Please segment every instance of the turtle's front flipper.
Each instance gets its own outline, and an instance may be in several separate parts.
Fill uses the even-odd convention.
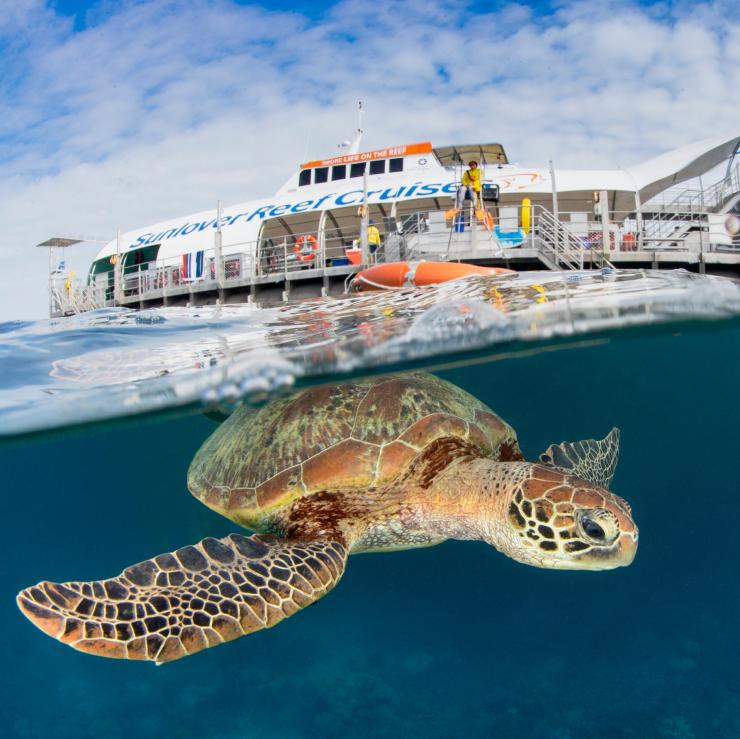
[[[42,583],[21,592],[16,599],[20,609],[37,626],[51,636],[79,650],[107,657],[152,660],[159,664],[177,659],[275,624],[318,599],[330,591],[343,574],[347,555],[347,548],[339,541],[317,540],[309,542],[233,534],[222,539],[207,538],[194,546],[188,546],[129,567],[118,577],[95,582]]]
[[[551,445],[539,458],[541,462],[564,469],[581,478],[597,485],[609,488],[614,475],[618,460],[620,435],[619,429],[614,427],[604,439],[598,441],[592,439]]]

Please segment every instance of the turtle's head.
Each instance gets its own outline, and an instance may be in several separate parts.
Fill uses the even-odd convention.
[[[530,476],[514,489],[506,514],[508,529],[506,540],[505,553],[520,562],[544,568],[590,570],[604,570],[628,565],[633,561],[637,548],[638,530],[632,518],[631,509],[627,502],[610,491],[559,470],[542,465],[533,464]]]

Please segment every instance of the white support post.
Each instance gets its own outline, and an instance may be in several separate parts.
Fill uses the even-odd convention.
[[[367,169],[370,163],[366,163],[363,178],[363,211],[361,221],[360,235],[361,257],[361,261],[364,267],[369,264],[369,244],[368,237],[369,215],[368,192],[368,174]]]
[[[602,229],[602,250],[604,255],[608,254],[610,246],[610,231],[609,227],[610,221],[609,209],[608,192],[605,190],[600,191],[599,201]]]
[[[322,267],[322,272],[325,272],[326,268],[326,231],[325,227],[328,214],[328,210],[322,210],[318,226],[318,236],[319,254],[318,254]]]
[[[224,287],[224,270],[222,250],[222,230],[221,226],[222,214],[222,203],[219,199],[217,202],[217,223],[214,244],[214,251],[216,271],[216,279],[219,296],[220,299],[222,295]]]
[[[49,259],[48,274],[49,307],[49,317],[53,317],[54,307],[54,301],[53,278],[52,274],[53,266],[53,256],[52,258],[53,247],[49,245],[48,250]]]
[[[164,259],[160,268],[161,285],[162,297],[162,302],[163,306],[167,306],[167,295],[168,285],[170,278],[171,273],[168,268]]]
[[[641,199],[640,197],[639,190],[635,190],[635,208],[636,218],[637,240],[636,249],[642,249],[644,224],[643,219]]]
[[[558,197],[554,165],[551,159],[549,163],[552,191],[552,209],[555,222],[555,228],[554,241],[556,256],[556,261],[559,267],[559,251],[560,231],[559,227],[560,223],[559,218]]]
[[[123,293],[122,282],[123,271],[122,270],[121,243],[121,233],[120,228],[117,229],[116,242],[116,261],[114,267],[114,305],[120,304]]]

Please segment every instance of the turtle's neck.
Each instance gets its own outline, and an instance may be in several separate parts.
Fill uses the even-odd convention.
[[[292,505],[285,519],[280,522],[279,529],[283,536],[312,539],[317,537],[336,536],[349,543],[353,551],[378,551],[392,549],[405,549],[436,544],[446,539],[483,540],[503,551],[507,551],[507,540],[512,531],[507,519],[508,510],[515,487],[526,476],[531,465],[525,462],[496,462],[489,459],[461,456],[438,470],[426,466],[417,476],[400,480],[371,494],[366,491],[354,490],[317,493],[301,498]]]
[[[498,547],[498,540],[507,533],[506,517],[512,494],[518,483],[526,476],[530,463],[524,462],[498,462],[484,458],[464,458],[453,462],[437,475],[428,488],[418,490],[422,517],[433,531],[446,538],[465,540],[484,540]]]

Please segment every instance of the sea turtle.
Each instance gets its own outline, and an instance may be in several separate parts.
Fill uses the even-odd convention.
[[[458,387],[429,374],[409,373],[334,385],[316,386],[270,402],[258,411],[244,407],[234,412],[205,442],[190,465],[187,484],[194,495],[217,512],[258,533],[207,539],[127,568],[119,577],[95,582],[42,583],[22,591],[16,600],[23,613],[44,632],[79,650],[103,656],[168,662],[275,624],[325,595],[341,579],[349,553],[401,550],[433,545],[448,539],[482,539],[515,560],[544,568],[602,570],[630,564],[636,552],[638,534],[627,502],[608,491],[618,456],[618,429],[602,440],[551,445],[534,464],[524,461],[514,430],[482,403]]]

